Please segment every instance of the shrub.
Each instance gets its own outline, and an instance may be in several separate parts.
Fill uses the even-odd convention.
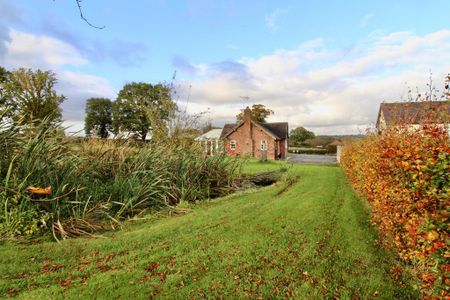
[[[392,128],[381,135],[372,134],[361,140],[355,140],[344,147],[341,160],[342,166],[356,190],[362,193],[371,205],[373,222],[379,225],[382,240],[385,245],[394,245],[400,257],[414,265],[423,284],[424,293],[444,297],[449,295],[450,252],[448,247],[450,243],[448,230],[450,189],[450,150],[449,135],[445,128],[425,125],[422,130],[410,131],[399,128]]]
[[[327,145],[327,153],[330,154],[336,154],[337,152],[337,145]]]
[[[289,154],[290,153],[303,154],[327,154],[327,149],[313,148],[298,148],[292,147],[288,149]]]

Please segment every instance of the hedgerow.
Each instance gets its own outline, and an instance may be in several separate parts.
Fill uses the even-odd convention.
[[[450,142],[447,127],[424,124],[420,130],[408,130],[404,127],[391,128],[380,134],[370,134],[364,138],[350,142],[344,147],[341,163],[343,168],[355,189],[363,195],[371,205],[373,222],[379,226],[381,242],[386,246],[393,245],[400,258],[411,264],[422,284],[421,289],[424,297],[449,297],[450,276],[449,251],[450,241],[448,227],[450,208]]]

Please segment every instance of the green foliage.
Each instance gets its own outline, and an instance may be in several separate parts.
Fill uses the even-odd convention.
[[[117,99],[114,103],[113,108],[113,128],[116,133],[127,132],[135,135],[142,140],[145,140],[148,134],[151,133],[153,138],[157,139],[167,136],[167,122],[176,110],[176,105],[171,98],[169,87],[161,83],[154,85],[140,82],[142,83],[134,83],[126,84],[119,93]]]
[[[111,130],[112,132],[112,100],[105,98],[91,98],[87,100],[86,107],[85,128],[85,132],[87,136],[94,134],[102,138],[107,138]]]
[[[287,150],[291,153],[304,154],[327,154],[328,152],[328,150],[327,149],[317,148],[305,148],[295,147],[291,147]]]
[[[307,139],[312,139],[316,136],[315,135],[312,131],[309,131],[303,127],[298,127],[290,131],[289,138],[289,144],[293,146],[300,147],[304,141],[309,140]]]
[[[26,69],[20,68],[9,73],[7,82],[3,85],[5,101],[13,120],[17,124],[37,125],[45,119],[48,119],[47,124],[54,125],[61,121],[62,114],[59,106],[66,98],[62,95],[58,95],[54,89],[57,80],[55,74],[51,71],[46,71]]]
[[[0,65],[0,113],[1,113],[6,110],[7,100],[7,96],[5,90],[5,86],[8,80],[9,76],[10,76],[8,71],[2,67]],[[1,122],[1,118],[0,120]]]
[[[265,123],[268,116],[274,114],[274,111],[265,107],[265,105],[259,104],[253,104],[251,108],[249,109],[250,111],[251,119],[254,121]],[[243,120],[244,113],[245,109],[243,109],[236,117],[236,118],[238,122]]]

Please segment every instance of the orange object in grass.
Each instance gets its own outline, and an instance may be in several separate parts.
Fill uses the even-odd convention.
[[[51,193],[51,186],[49,186],[45,188],[42,188],[30,186],[26,188],[29,192],[33,194],[46,195],[50,195]]]

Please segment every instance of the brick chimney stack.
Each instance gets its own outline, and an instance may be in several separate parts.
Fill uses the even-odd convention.
[[[251,120],[251,109],[247,106],[244,110],[244,112],[243,121],[247,123],[248,122]]]

